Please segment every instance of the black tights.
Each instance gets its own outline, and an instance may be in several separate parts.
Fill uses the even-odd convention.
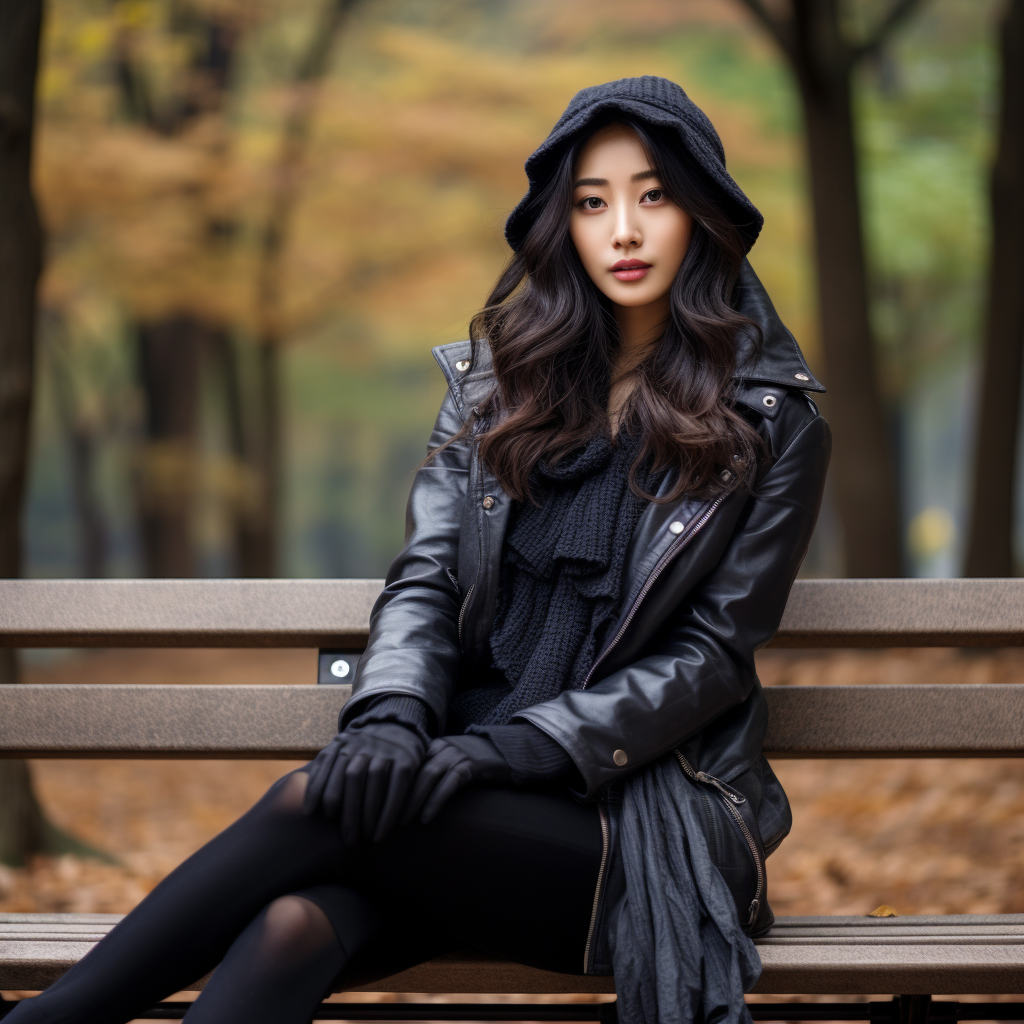
[[[304,817],[301,808],[307,777],[302,770],[281,778],[253,808],[172,872],[77,965],[37,998],[22,1002],[4,1024],[115,1024],[126,1021],[220,965],[185,1018],[188,1023],[306,1024],[343,970],[367,969],[379,976],[453,946],[471,946],[496,956],[556,971],[580,973],[602,845],[596,809],[547,792],[476,787],[457,793],[430,825],[413,824],[397,830],[385,842],[344,849],[336,824],[320,816]]]

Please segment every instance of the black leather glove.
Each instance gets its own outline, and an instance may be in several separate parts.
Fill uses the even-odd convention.
[[[496,746],[487,737],[472,735],[454,735],[433,740],[415,783],[403,821],[411,821],[419,812],[421,821],[426,824],[433,820],[444,804],[458,789],[472,782],[508,783],[511,768]]]
[[[303,809],[309,816],[319,809],[328,817],[339,815],[343,841],[349,847],[361,841],[381,841],[395,826],[405,806],[406,799],[427,754],[426,744],[417,732],[403,725],[389,722],[374,722],[340,732],[311,762]]]

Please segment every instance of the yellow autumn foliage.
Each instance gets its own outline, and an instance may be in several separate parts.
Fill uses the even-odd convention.
[[[519,23],[541,40],[534,47],[479,45],[471,37],[395,17],[391,7],[365,0],[345,27],[329,75],[316,92],[313,131],[299,168],[280,285],[282,329],[291,342],[320,335],[338,323],[337,342],[355,360],[368,350],[402,357],[463,333],[469,316],[480,305],[507,255],[501,232],[504,218],[525,189],[522,165],[578,87],[616,77],[653,72],[680,80],[705,107],[722,135],[733,171],[765,211],[769,223],[753,258],[797,334],[809,333],[803,208],[797,197],[799,154],[791,133],[764,129],[759,111],[705,86],[663,38],[684,28],[728,27],[756,63],[775,59],[727,0],[717,3],[643,1],[627,19],[614,3],[519,4]],[[277,76],[250,69],[238,72],[225,107],[191,119],[180,134],[164,135],[125,120],[109,66],[111,50],[125,31],[158,92],[188,75],[189,48],[174,32],[166,5],[150,0],[124,0],[113,7],[58,0],[51,7],[36,178],[51,242],[44,300],[65,308],[98,291],[135,319],[184,310],[248,331],[256,330],[259,243],[276,170],[282,122],[298,96],[286,79],[312,27],[313,4],[195,5],[235,14],[243,64],[248,41],[275,33],[286,53]]]

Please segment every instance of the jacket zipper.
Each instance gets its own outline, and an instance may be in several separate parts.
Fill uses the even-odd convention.
[[[477,581],[482,570],[483,560],[481,551],[481,558],[477,568],[476,578],[469,587],[461,606],[457,622],[457,635],[460,647],[464,652],[464,618],[476,586]],[[479,471],[483,472],[480,466],[479,451],[475,437],[484,427],[477,411],[478,407],[474,406],[470,411],[474,417],[472,432],[474,436],[472,457]]]
[[[596,670],[621,639],[631,623],[642,602],[668,564],[675,558],[678,553],[706,523],[721,504],[725,497],[724,493],[714,500],[689,531],[683,533],[669,547],[651,572],[633,603],[626,617],[614,636],[591,667],[581,688],[586,690]]]
[[[757,875],[757,884],[754,897],[750,905],[747,927],[752,927],[759,911],[763,887],[763,870],[755,841],[746,823],[736,805],[746,802],[746,798],[732,787],[718,779],[703,772],[695,772],[681,752],[675,748],[676,756],[684,773],[692,780],[713,787],[718,790],[728,811],[739,827],[749,847],[755,864]]]
[[[461,647],[463,644],[463,620],[471,597],[475,588],[475,581],[470,587],[462,604],[458,618],[458,639]]]
[[[590,669],[581,688],[585,690],[598,667],[621,639],[634,617],[640,605],[666,567],[711,517],[725,498],[724,494],[716,498],[689,530],[681,534],[670,546],[658,562],[640,590],[620,628]],[[584,974],[589,971],[590,957],[608,854],[609,830],[605,808],[598,804],[602,833],[602,855],[592,908],[592,914],[585,947],[584,964]],[[759,879],[757,894],[759,898],[761,889],[759,864],[754,847]]]
[[[598,809],[602,839],[602,852],[599,866],[599,870],[592,907],[592,911],[584,954],[584,974],[589,973],[592,942],[597,920],[600,899],[607,865],[609,849],[609,827],[607,813],[603,805],[599,801]]]

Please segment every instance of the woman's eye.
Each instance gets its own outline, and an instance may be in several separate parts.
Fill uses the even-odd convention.
[[[589,196],[582,200],[580,204],[581,208],[588,210],[595,210],[600,208],[604,205],[604,201],[600,197],[594,196]]]
[[[644,200],[652,203],[661,201],[664,197],[664,189],[659,188],[649,190],[644,194],[643,199]]]

